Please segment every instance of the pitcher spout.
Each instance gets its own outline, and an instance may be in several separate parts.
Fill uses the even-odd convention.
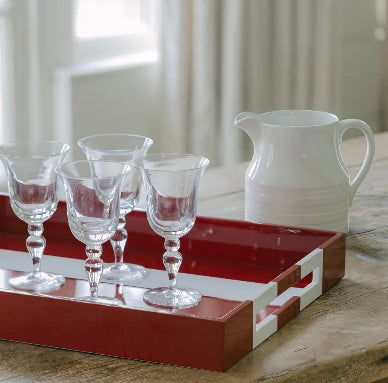
[[[241,112],[236,116],[234,121],[235,125],[247,133],[251,139],[254,145],[259,138],[260,134],[260,128],[261,122],[259,114],[252,112]]]

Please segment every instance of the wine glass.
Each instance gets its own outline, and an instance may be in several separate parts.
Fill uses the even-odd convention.
[[[41,259],[47,242],[43,236],[43,223],[53,215],[57,208],[58,201],[57,180],[55,169],[62,161],[70,147],[65,144],[49,141],[20,141],[7,143],[0,146],[0,157],[6,170],[11,207],[16,216],[27,223],[29,236],[26,241],[26,247],[32,259],[33,268],[32,272],[20,274],[9,279],[10,285],[17,289],[45,293],[59,289],[64,284],[65,278],[61,275],[41,271]]]
[[[198,291],[190,289],[180,289],[176,287],[176,278],[183,258],[179,251],[180,243],[179,238],[188,233],[195,223],[196,215],[198,185],[201,177],[209,162],[207,158],[190,154],[168,153],[146,155],[143,159],[135,160],[134,163],[141,175],[146,186],[147,196],[146,212],[148,221],[151,227],[156,233],[164,238],[165,253],[163,255],[163,263],[168,274],[169,286],[146,290],[143,298],[146,303],[154,306],[173,309],[193,307],[201,301],[201,295]]]
[[[114,252],[114,264],[104,269],[103,278],[105,280],[120,283],[125,283],[137,279],[144,278],[147,274],[146,268],[142,266],[124,262],[123,256],[128,234],[125,228],[126,220],[126,215],[130,213],[137,205],[140,196],[141,188],[141,183],[138,171],[128,173],[123,182],[121,190],[120,203],[120,211],[119,222],[117,230],[110,241]],[[152,139],[143,136],[128,134],[102,134],[85,137],[79,140],[78,144],[85,154],[88,160],[105,160],[123,162],[128,164],[133,160],[143,157],[153,143]]]
[[[98,297],[98,290],[100,279],[103,271],[102,250],[102,244],[110,239],[116,231],[119,217],[119,201],[121,184],[123,179],[130,170],[128,166],[121,163],[109,161],[93,161],[83,160],[66,163],[57,168],[57,172],[64,185],[66,197],[67,214],[69,226],[72,233],[77,239],[86,245],[86,252],[87,258],[84,265],[90,288],[90,296],[79,298],[87,301],[117,305],[122,303],[112,297]]]

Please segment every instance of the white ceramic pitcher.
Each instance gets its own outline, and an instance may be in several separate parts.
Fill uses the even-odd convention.
[[[340,120],[334,115],[326,112],[308,110],[281,110],[260,114],[248,112],[239,113],[234,123],[249,135],[254,145],[254,154],[245,176],[245,219],[249,221],[315,228],[345,232],[349,231],[348,212],[356,191],[369,170],[374,154],[374,138],[371,129],[365,122],[356,119]],[[351,180],[340,151],[340,145],[344,132],[350,128],[357,128],[366,136],[367,150],[361,167],[355,177]]]

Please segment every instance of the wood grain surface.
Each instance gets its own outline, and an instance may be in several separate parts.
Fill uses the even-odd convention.
[[[31,382],[160,382],[181,382],[190,383],[213,382],[217,383],[264,382],[347,382],[358,383],[385,381],[388,374],[388,133],[376,135],[376,152],[373,165],[357,193],[350,211],[350,231],[347,237],[346,270],[345,278],[305,309],[294,319],[223,374],[220,373],[82,353],[4,341],[0,341],[0,382],[24,383]],[[240,219],[244,217],[244,173],[247,163],[232,167],[208,169],[201,183],[199,207],[199,214],[204,215]],[[342,143],[342,151],[351,174],[357,173],[366,145],[361,137]],[[28,320],[28,307],[26,307],[26,320]]]

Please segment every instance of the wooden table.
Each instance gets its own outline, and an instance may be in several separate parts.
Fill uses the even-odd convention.
[[[148,382],[190,383],[211,382],[219,383],[242,382],[373,382],[388,377],[388,133],[376,135],[376,153],[372,167],[356,195],[350,214],[350,232],[347,237],[346,270],[345,278],[305,309],[299,315],[226,372],[221,373],[100,356],[4,341],[0,341],[0,381],[17,383],[34,382]],[[201,183],[199,214],[221,217],[242,219],[244,200],[244,173],[247,163],[233,167],[208,169]],[[352,174],[358,169],[365,146],[363,138],[357,138],[342,143],[342,151]]]

